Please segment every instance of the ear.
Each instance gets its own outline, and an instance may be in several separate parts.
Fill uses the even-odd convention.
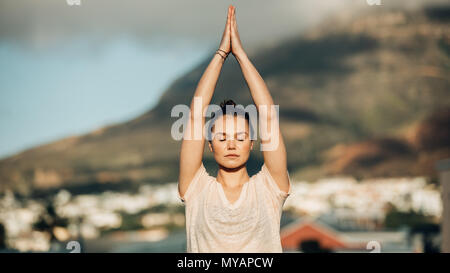
[[[213,152],[213,150],[212,146],[211,141],[208,141],[208,145],[210,152]]]
[[[251,142],[250,150],[254,149],[253,148],[254,141],[252,139]]]

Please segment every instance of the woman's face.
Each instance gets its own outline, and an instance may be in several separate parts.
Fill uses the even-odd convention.
[[[215,161],[221,166],[228,168],[235,168],[246,164],[250,155],[250,151],[253,147],[253,142],[250,138],[249,129],[249,125],[245,118],[241,116],[223,115],[222,118],[218,118],[214,123],[212,130],[212,140],[209,144],[210,151],[214,153]]]

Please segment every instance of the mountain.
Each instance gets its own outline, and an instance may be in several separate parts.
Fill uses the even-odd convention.
[[[353,175],[358,178],[370,177],[424,175],[435,181],[437,174],[433,165],[436,160],[450,157],[449,133],[450,115],[450,6],[405,11],[394,8],[373,8],[353,14],[338,14],[307,32],[251,54],[250,58],[266,82],[280,110],[281,127],[288,151],[289,172],[293,179],[313,180],[328,175]],[[170,116],[172,107],[178,104],[189,104],[201,75],[210,61],[210,57],[173,82],[163,95],[155,108],[127,122],[104,127],[85,135],[71,137],[30,149],[0,161],[0,191],[11,189],[22,195],[48,193],[63,187],[77,193],[100,191],[107,189],[132,190],[144,183],[164,183],[177,181],[180,141],[173,140],[170,133],[172,124],[178,119]],[[237,61],[230,55],[222,70],[212,102],[216,104],[226,98],[231,98],[244,106],[253,103]],[[262,156],[257,148],[247,164],[251,175],[262,165]],[[217,169],[210,153],[205,149],[204,163],[213,175]]]

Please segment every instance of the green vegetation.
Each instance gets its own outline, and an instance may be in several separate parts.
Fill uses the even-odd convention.
[[[392,208],[385,216],[384,224],[386,228],[391,229],[396,229],[406,227],[413,229],[424,225],[425,224],[433,224],[434,222],[433,218],[425,215],[421,213],[410,210],[406,212],[402,212],[395,208]]]

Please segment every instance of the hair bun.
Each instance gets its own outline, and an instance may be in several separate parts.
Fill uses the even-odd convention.
[[[223,109],[226,108],[226,105],[231,105],[236,106],[236,104],[233,100],[229,99],[228,100],[224,100],[224,101],[220,103],[220,107]]]

